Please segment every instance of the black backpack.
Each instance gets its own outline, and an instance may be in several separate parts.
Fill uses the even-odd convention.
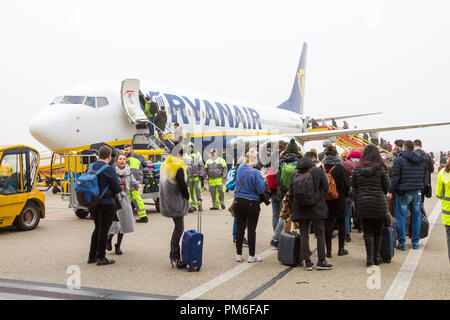
[[[313,178],[311,173],[314,168],[314,166],[306,171],[307,172],[302,173],[297,170],[294,173],[292,177],[293,189],[294,197],[296,201],[298,207],[306,207],[314,205],[317,201]]]
[[[159,108],[158,104],[155,102],[150,102],[150,113],[154,115],[158,112]]]

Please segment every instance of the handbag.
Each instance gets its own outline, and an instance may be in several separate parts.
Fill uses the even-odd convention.
[[[235,212],[236,198],[234,198],[232,203],[228,210],[233,218],[234,216],[235,218]],[[250,172],[253,168],[250,168],[250,169],[246,174],[241,183],[237,191],[236,195],[238,194],[245,180]]]

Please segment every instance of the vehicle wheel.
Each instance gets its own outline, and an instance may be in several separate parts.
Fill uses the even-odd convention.
[[[160,199],[158,198],[155,199],[155,204],[156,212],[159,213],[160,211]]]
[[[75,211],[75,215],[79,218],[83,219],[87,217],[89,215],[89,211],[87,211],[83,209],[76,209]]]
[[[41,213],[39,207],[33,202],[27,202],[19,216],[17,216],[14,222],[15,225],[18,230],[23,231],[27,231],[36,228],[39,223],[41,215]]]

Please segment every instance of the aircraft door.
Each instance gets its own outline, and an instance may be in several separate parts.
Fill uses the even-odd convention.
[[[132,124],[140,125],[148,123],[149,121],[146,116],[141,107],[140,102],[139,95],[140,89],[140,81],[137,79],[126,79],[122,81],[121,92],[122,105],[126,113],[128,119]]]

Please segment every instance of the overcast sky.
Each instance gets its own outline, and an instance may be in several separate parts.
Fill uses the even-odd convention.
[[[450,120],[450,1],[311,1],[129,1],[14,1],[3,2],[0,14],[0,86],[2,118],[0,144],[22,143],[45,149],[28,133],[28,124],[32,117],[62,91],[85,82],[106,79],[117,79],[118,93],[122,79],[131,77],[224,96],[240,100],[275,106],[287,99],[290,93],[303,41],[309,44],[305,83],[305,114],[315,117],[381,111],[383,115],[360,119],[349,119],[350,126],[364,127]],[[450,126],[382,133],[388,140],[422,138],[426,150],[450,150]]]

